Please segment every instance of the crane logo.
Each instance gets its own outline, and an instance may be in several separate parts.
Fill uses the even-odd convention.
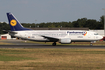
[[[84,35],[85,37],[87,35],[87,31]]]
[[[17,23],[16,20],[11,20],[10,22],[11,26],[16,26]]]

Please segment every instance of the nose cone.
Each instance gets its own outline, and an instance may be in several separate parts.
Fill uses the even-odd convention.
[[[100,41],[103,37],[104,36],[99,36]]]

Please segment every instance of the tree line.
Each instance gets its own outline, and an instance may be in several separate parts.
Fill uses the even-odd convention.
[[[33,23],[21,23],[24,27],[29,28],[39,28],[37,27],[42,28],[62,28],[60,27],[64,28],[68,27],[66,28],[76,28],[74,27],[79,28],[83,28],[96,29],[104,29],[104,16],[101,16],[99,21],[98,21],[94,19],[89,19],[85,18],[77,19],[76,21],[70,22],[51,22],[43,23],[45,22],[37,24]],[[5,22],[3,22],[1,23],[0,21],[0,34],[3,34],[6,33],[1,30],[10,30],[9,24]]]

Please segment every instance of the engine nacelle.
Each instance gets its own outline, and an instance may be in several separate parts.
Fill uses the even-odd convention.
[[[62,44],[70,44],[71,43],[71,39],[69,38],[63,38],[65,39],[61,39],[60,42]]]

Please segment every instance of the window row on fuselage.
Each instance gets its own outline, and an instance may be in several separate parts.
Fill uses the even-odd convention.
[[[33,36],[37,35],[41,35],[50,36],[66,36],[68,34],[54,34],[48,33],[50,34],[32,34]]]

